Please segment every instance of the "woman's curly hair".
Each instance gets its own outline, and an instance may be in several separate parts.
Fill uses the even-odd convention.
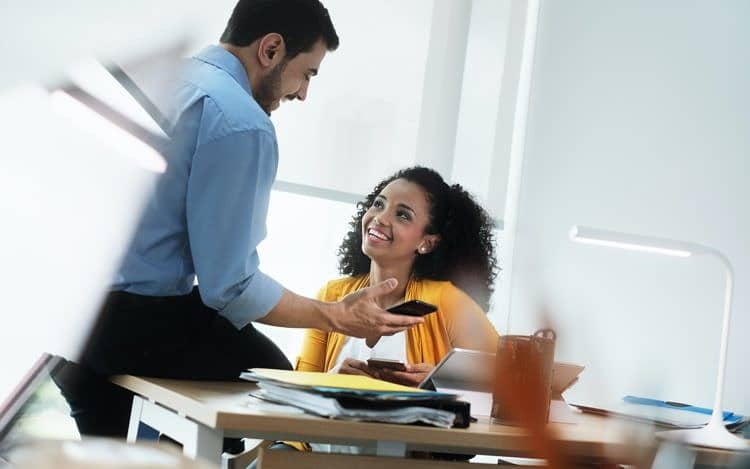
[[[363,202],[357,204],[357,212],[350,223],[351,229],[345,237],[338,251],[340,272],[345,275],[356,276],[369,273],[371,260],[362,252],[362,217],[373,203],[377,195],[393,180],[402,179],[415,183],[425,190],[430,206],[430,222],[425,230],[429,234],[438,234],[441,239],[431,253],[418,255],[413,268],[413,277],[419,279],[448,280],[472,297],[486,312],[489,308],[489,302],[497,272],[497,263],[494,246],[493,222],[487,212],[458,184],[449,186],[437,172],[428,168],[416,166],[400,171],[379,183]]]

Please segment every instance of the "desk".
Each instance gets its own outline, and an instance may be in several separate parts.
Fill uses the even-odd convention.
[[[248,392],[256,388],[253,383],[184,381],[124,376],[113,377],[113,382],[135,393],[128,437],[128,441],[135,441],[139,422],[143,422],[183,444],[184,453],[192,458],[199,457],[219,461],[223,437],[247,437],[274,440],[295,440],[359,445],[374,447],[379,456],[405,457],[407,450],[514,456],[529,456],[529,438],[526,432],[518,427],[495,424],[486,419],[472,424],[468,429],[445,429],[433,427],[333,420],[308,415],[264,411],[251,405],[256,400],[248,396]],[[628,440],[624,422],[583,414],[577,424],[549,424],[560,449],[573,458],[632,462],[634,457],[633,442]]]

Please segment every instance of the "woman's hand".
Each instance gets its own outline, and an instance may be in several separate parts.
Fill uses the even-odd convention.
[[[361,375],[378,379],[379,371],[369,367],[366,362],[365,362],[351,358],[346,358],[342,363],[339,369],[338,373],[342,374]]]
[[[379,379],[396,383],[408,386],[417,387],[426,377],[435,366],[427,363],[411,364],[406,363],[406,371],[398,371],[386,369],[378,369],[377,372]]]

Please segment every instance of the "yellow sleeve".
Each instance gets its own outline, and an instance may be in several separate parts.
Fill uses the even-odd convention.
[[[445,288],[441,295],[441,309],[445,316],[447,332],[453,348],[463,348],[495,352],[499,336],[495,328],[479,305],[463,291],[451,284],[449,288]]]
[[[324,371],[325,356],[328,340],[328,333],[326,332],[314,329],[308,329],[305,333],[300,354],[296,359],[295,369],[301,371],[315,371],[320,372]]]
[[[325,356],[328,339],[328,333],[314,329],[307,329],[305,333],[300,354],[297,359],[295,369],[301,371],[316,371],[320,372],[324,371]],[[309,443],[296,441],[284,441],[284,443],[293,447],[299,451],[311,451],[312,449]],[[325,286],[317,293],[317,299],[324,301],[328,301],[327,286]]]
[[[315,329],[307,329],[305,333],[300,353],[296,361],[295,370],[304,371],[315,371],[320,372],[324,371],[326,350],[328,341],[328,333]],[[328,284],[320,289],[316,298],[322,301],[327,301],[328,293]]]

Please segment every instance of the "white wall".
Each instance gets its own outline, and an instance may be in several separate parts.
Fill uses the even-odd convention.
[[[276,125],[280,151],[279,179],[357,193],[368,193],[373,184],[373,178],[381,178],[403,167],[413,165],[416,160],[417,139],[433,8],[433,0],[364,2],[347,0],[329,0],[325,2],[341,40],[340,49],[328,55],[322,64],[319,76],[312,80],[306,102],[287,103],[274,113],[273,120]]]
[[[750,341],[746,340],[750,325],[750,183],[750,3],[743,1],[617,1],[581,0],[568,2],[542,1],[540,10],[527,133],[519,195],[517,224],[505,228],[516,232],[511,291],[511,331],[528,332],[538,323],[537,313],[546,307],[560,331],[558,358],[585,363],[588,369],[570,394],[573,400],[603,403],[632,393],[711,406],[717,367],[724,282],[722,269],[712,258],[682,259],[574,244],[566,239],[570,226],[576,223],[609,229],[686,240],[712,246],[725,253],[735,266],[736,282],[724,406],[750,414]]]
[[[423,73],[423,85],[416,153],[416,162],[421,165],[431,167],[445,177],[449,177],[453,165],[458,117],[462,96],[462,85],[467,52],[467,38],[472,15],[472,2],[457,2],[449,0],[435,0],[433,8],[426,63]]]
[[[508,151],[503,155],[495,154],[498,132],[497,125],[501,100],[501,85],[508,74],[517,77],[512,71],[506,75],[505,65],[510,23],[509,18],[511,1],[485,0],[473,0],[466,46],[466,54],[461,85],[461,97],[456,129],[453,165],[451,172],[452,177],[482,202],[495,218],[503,219],[504,193],[506,177],[492,184],[491,171],[494,166],[507,166]],[[495,189],[503,195],[501,200],[495,196]],[[503,142],[509,141],[500,137]]]

